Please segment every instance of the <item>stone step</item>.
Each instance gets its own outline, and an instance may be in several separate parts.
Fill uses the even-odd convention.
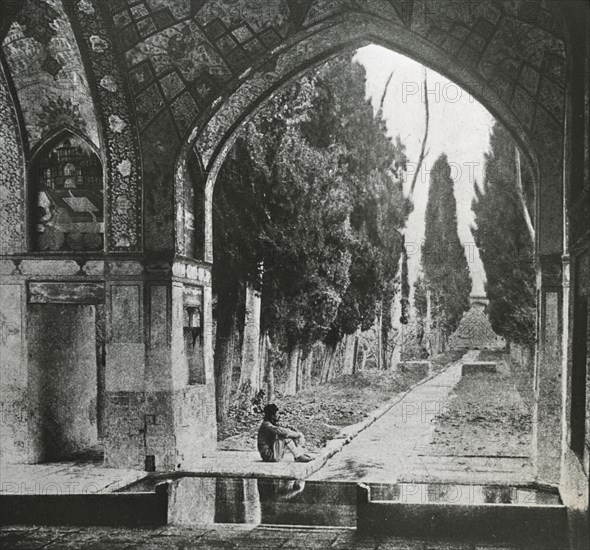
[[[0,494],[0,506],[2,510],[0,525],[59,525],[82,526],[129,526],[166,525],[168,514],[168,483],[162,483],[149,492],[125,493],[59,494]]]
[[[567,515],[565,506],[560,502],[543,504],[543,498],[510,502],[464,502],[447,498],[441,499],[424,497],[432,491],[433,484],[423,484],[426,494],[415,484],[411,486],[414,498],[402,498],[395,494],[393,499],[379,488],[359,483],[357,487],[357,529],[360,535],[388,535],[406,537],[436,537],[440,539],[481,543],[500,543],[538,546],[567,545]],[[498,500],[502,501],[502,493],[498,493]]]

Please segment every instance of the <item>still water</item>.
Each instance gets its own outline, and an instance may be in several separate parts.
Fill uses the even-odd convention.
[[[225,523],[322,526],[356,526],[356,483],[315,481],[272,478],[182,477],[170,480],[169,501],[169,522],[177,524],[202,524]],[[399,483],[395,484],[369,484],[371,489],[371,501],[387,501],[407,503],[470,504],[518,504],[530,506],[540,506],[550,504],[560,504],[559,496],[555,493],[532,488],[497,486]],[[150,478],[124,488],[122,492],[153,491],[156,484],[167,480],[160,478]]]

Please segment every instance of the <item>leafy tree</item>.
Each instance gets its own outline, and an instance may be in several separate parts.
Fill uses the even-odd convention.
[[[432,168],[425,220],[425,239],[422,254],[422,264],[427,287],[431,291],[434,321],[444,337],[448,337],[457,327],[464,312],[469,309],[469,297],[472,285],[464,249],[459,239],[457,229],[456,200],[454,194],[454,183],[451,177],[451,171],[446,154],[442,153],[435,162]]]
[[[311,101],[317,94],[315,80],[312,75],[304,78],[285,92],[276,94],[256,119],[247,125],[244,135],[258,172],[256,181],[259,188],[263,188],[266,223],[260,228],[259,237],[264,257],[263,310],[264,323],[280,336],[288,350],[308,346],[325,337],[349,282],[350,253],[349,248],[350,235],[349,228],[350,201],[344,183],[344,167],[339,161],[339,149],[316,146],[307,139],[302,129],[313,111]]]
[[[386,134],[385,123],[365,98],[365,70],[348,55],[333,60],[303,76],[294,83],[275,93],[244,128],[220,172],[214,199],[214,288],[218,328],[216,342],[216,370],[218,383],[227,385],[229,346],[237,343],[226,332],[242,328],[244,285],[262,282],[262,333],[270,334],[274,343],[289,353],[309,350],[315,342],[324,341],[333,346],[346,335],[371,326],[382,304],[390,300],[401,251],[400,229],[407,218],[412,204],[403,196],[400,174],[405,165],[405,149],[399,138],[394,143]],[[227,407],[227,398],[219,398],[218,409]]]
[[[406,164],[405,147],[398,136],[394,142],[388,137],[386,125],[380,113],[375,114],[370,100],[365,99],[366,72],[363,66],[352,61],[350,56],[343,56],[326,64],[317,71],[319,93],[314,102],[313,115],[303,129],[310,141],[326,147],[339,147],[340,162],[345,168],[345,179],[352,204],[350,223],[353,237],[350,283],[340,305],[337,316],[326,339],[326,343],[333,346],[347,334],[352,334],[359,328],[366,330],[373,324],[380,309],[385,315],[385,331],[391,322],[387,317],[393,297],[393,282],[398,268],[401,249],[401,236],[399,229],[403,227],[411,210],[411,202],[404,197],[401,176]]]
[[[517,172],[515,144],[509,133],[497,122],[491,131],[489,152],[485,156],[485,175],[482,189],[476,182],[472,208],[475,214],[475,224],[471,229],[480,253],[486,274],[486,291],[489,301],[489,318],[494,331],[509,341],[526,344],[534,343],[535,336],[535,280],[534,245],[526,222],[523,202],[520,198],[516,180]],[[523,178],[525,189],[530,186],[531,179],[529,171],[524,171]]]

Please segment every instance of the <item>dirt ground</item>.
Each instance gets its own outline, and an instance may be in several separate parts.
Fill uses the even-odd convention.
[[[497,361],[498,369],[497,373],[486,373],[464,376],[451,393],[449,402],[435,421],[434,436],[427,454],[445,456],[529,456],[532,439],[532,373],[527,373],[511,364],[509,357],[501,352],[486,351],[479,354],[479,360]]]
[[[313,386],[292,396],[278,397],[275,401],[282,412],[281,425],[292,426],[303,432],[306,438],[306,448],[312,452],[318,450],[329,440],[335,437],[343,427],[362,421],[370,413],[420,381],[421,377],[413,373],[399,373],[394,370],[386,371],[370,368],[353,375],[341,376],[325,384]],[[218,450],[255,450],[257,429],[262,419],[260,414],[244,410],[235,406],[230,409],[228,424],[218,428]],[[440,370],[460,358],[463,353],[450,351],[440,355],[432,360],[434,371]]]

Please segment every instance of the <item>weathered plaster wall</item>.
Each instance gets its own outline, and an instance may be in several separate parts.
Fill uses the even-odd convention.
[[[97,368],[95,342],[95,318],[94,305],[29,304],[27,314],[28,369],[29,379],[28,392],[30,411],[30,460],[39,461],[59,459],[87,449],[97,444]]]
[[[560,307],[562,298],[557,288],[553,290],[545,290],[540,292],[540,329],[538,353],[535,369],[535,393],[533,435],[533,455],[536,473],[536,477],[539,482],[557,485],[559,481],[560,462],[562,449],[562,427],[561,416],[563,403],[562,386],[561,328]]]
[[[123,392],[109,393],[107,397],[107,423],[105,429],[107,436],[105,443],[105,465],[110,466],[125,465],[132,468],[145,469],[147,456],[152,456],[157,470],[161,471],[183,469],[189,470],[195,461],[216,448],[216,430],[211,428],[215,423],[215,412],[214,385],[194,385],[177,391],[139,392]]]
[[[129,262],[125,268],[122,261],[115,272],[137,278],[136,282],[112,282],[109,286],[111,295],[109,299],[111,331],[107,343],[106,411],[105,416],[105,460],[107,465],[142,468],[155,466],[157,470],[186,469],[205,453],[211,452],[216,446],[214,383],[212,366],[211,335],[202,327],[202,350],[205,369],[200,381],[189,379],[189,359],[186,354],[184,337],[187,320],[187,306],[201,309],[201,320],[210,314],[210,271],[188,260],[184,263],[177,262],[172,265],[162,259],[148,262],[143,266]]]
[[[109,284],[107,307],[109,312],[109,324],[107,328],[108,333],[106,347],[106,388],[107,392],[136,391],[144,390],[145,348],[143,330],[143,286],[140,282]]]

